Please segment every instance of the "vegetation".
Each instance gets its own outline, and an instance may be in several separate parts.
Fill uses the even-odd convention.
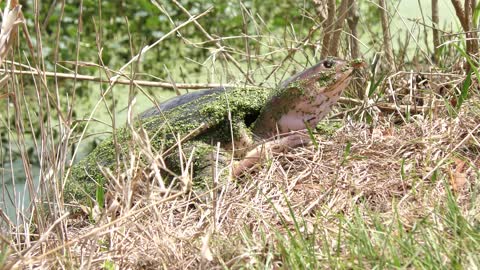
[[[421,12],[417,19],[401,11],[407,0],[379,1],[332,0],[326,1],[181,1],[23,1],[11,0],[4,4],[0,40],[0,59],[2,63],[0,102],[0,155],[2,163],[2,195],[0,199],[0,269],[36,268],[57,269],[261,268],[308,269],[339,268],[357,269],[374,268],[479,268],[480,238],[480,126],[478,33],[480,4],[476,0],[454,1],[443,7],[451,10],[457,17],[448,23],[437,1],[410,1],[410,5]],[[138,166],[143,162],[134,155],[117,159],[125,173],[115,177],[104,170],[111,183],[90,195],[95,203],[78,205],[64,197],[63,191],[71,176],[71,166],[119,127],[132,128],[139,112],[172,95],[220,85],[273,87],[293,73],[312,65],[327,55],[350,59],[363,57],[369,65],[351,85],[334,112],[315,129],[308,132],[313,144],[276,155],[239,179],[218,179],[228,167],[217,166],[212,175],[220,176],[200,191],[162,185],[160,173]],[[152,164],[161,168],[163,160],[147,140],[142,146],[152,157]],[[188,144],[179,160],[183,179],[188,183]]]

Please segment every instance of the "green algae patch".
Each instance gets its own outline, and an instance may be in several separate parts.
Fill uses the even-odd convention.
[[[320,90],[321,87],[326,87],[332,84],[335,80],[336,71],[323,71],[325,72],[320,72],[316,77],[316,83]],[[347,66],[345,70],[342,70],[342,72],[349,69]]]
[[[199,146],[195,156],[198,169],[203,166],[200,160],[206,157],[213,150],[205,144],[216,145],[217,141],[223,145],[231,143],[231,138],[237,139],[243,132],[237,132],[237,126],[244,126],[245,118],[258,116],[272,90],[267,88],[242,88],[238,87],[201,96],[183,104],[147,118],[138,120],[133,126],[133,130],[144,130],[149,138],[151,148],[158,153],[175,146],[178,138],[185,138],[185,136],[190,135],[187,139],[196,138],[192,141],[200,141],[204,144],[196,143],[192,144]],[[105,140],[91,153],[83,160],[72,167],[70,179],[67,179],[64,191],[66,201],[76,200],[83,203],[88,196],[93,196],[100,183],[105,183],[105,178],[98,167],[102,166],[109,169],[113,172],[117,172],[117,154],[122,165],[124,160],[128,160],[133,152],[129,149],[134,149],[134,154],[143,160],[147,160],[139,154],[140,147],[147,147],[132,139],[131,128],[124,127],[116,131],[116,146],[112,137]],[[167,163],[179,172],[176,162],[179,158],[173,150],[166,159]],[[230,123],[234,132],[232,137]],[[229,117],[234,123],[228,122]]]
[[[332,137],[337,131],[338,130],[343,126],[341,122],[331,122],[325,121],[323,122],[319,122],[315,128],[315,131],[319,134],[324,135],[328,137]]]

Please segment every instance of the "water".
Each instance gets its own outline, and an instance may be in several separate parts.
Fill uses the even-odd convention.
[[[3,160],[3,166],[0,170],[0,182],[2,186],[0,192],[0,207],[14,224],[19,224],[23,223],[20,213],[27,213],[29,209],[30,195],[26,182],[26,176],[21,158],[15,158],[12,164],[9,163],[9,155],[6,149],[10,146],[3,145],[3,148],[0,149]],[[128,86],[116,86],[114,89],[115,93],[116,107],[116,120],[119,126],[124,126],[126,122],[128,101]],[[138,113],[150,108],[152,104],[148,98],[139,94],[136,98],[135,110]],[[39,194],[38,190],[38,185],[40,169],[36,161],[31,163],[30,168],[34,182],[35,193]],[[87,133],[94,134],[104,132],[110,128],[102,124],[92,120]],[[95,114],[94,118],[107,123],[111,122],[105,106],[101,105]],[[87,104],[77,104],[82,108],[78,111],[90,112],[100,96],[93,94],[89,96],[91,101]],[[156,89],[156,97],[159,100],[164,100],[175,94],[171,91],[167,90]],[[76,160],[78,160],[87,154],[91,150],[84,147],[80,147]],[[16,147],[16,141],[11,142],[12,152],[18,153],[20,151]],[[84,140],[83,146],[90,144],[93,138]],[[94,89],[96,83],[89,83],[90,89]],[[0,114],[0,120],[4,117]],[[0,219],[0,226],[2,223],[2,219]],[[107,138],[107,135],[102,136]]]
[[[6,214],[13,224],[18,224],[23,222],[19,213],[26,213],[28,209],[30,200],[30,195],[27,187],[25,174],[23,168],[22,162],[20,159],[16,159],[12,164],[5,164],[2,173],[2,192],[0,195],[1,200],[0,203],[0,207]],[[39,177],[38,173],[40,168],[33,166],[32,170],[33,174],[33,179],[38,179]],[[12,179],[12,171],[16,177]],[[16,209],[20,210],[17,213]]]

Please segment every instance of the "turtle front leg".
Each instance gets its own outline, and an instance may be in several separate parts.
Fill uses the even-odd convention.
[[[167,165],[171,171],[188,175],[192,182],[188,185],[195,190],[197,189],[202,190],[206,187],[212,187],[215,181],[229,176],[229,170],[228,166],[231,160],[231,155],[222,149],[210,144],[200,141],[193,140],[182,144],[181,156],[177,148],[167,159]],[[191,163],[187,164],[187,159],[191,159]],[[183,158],[183,165],[179,162]]]
[[[263,161],[267,159],[270,153],[277,154],[285,152],[289,149],[294,148],[310,143],[310,139],[308,135],[304,133],[293,133],[279,139],[275,139],[259,145],[254,148],[255,149],[249,151],[242,160],[235,164],[233,170],[233,176],[240,176],[247,171],[251,169],[257,165],[263,163]]]

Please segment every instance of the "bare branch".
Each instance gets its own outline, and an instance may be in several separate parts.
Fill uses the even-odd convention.
[[[132,85],[151,87],[157,87],[167,89],[172,89],[176,88],[181,89],[202,89],[222,87],[229,87],[233,85],[209,83],[211,84],[205,84],[171,83],[154,81],[140,80],[118,79],[103,79],[99,77],[77,74],[73,74],[54,72],[48,72],[17,70],[10,70],[0,69],[0,73],[7,73],[30,75],[44,76],[49,77],[53,77],[65,79],[74,79],[82,81],[88,81],[106,83],[112,84],[113,83],[125,85]]]
[[[323,59],[324,58],[331,54],[329,51],[329,45],[331,38],[332,32],[334,25],[335,16],[336,10],[336,5],[335,0],[328,0],[327,7],[327,19],[324,21],[323,26],[324,36],[322,42],[321,58]]]
[[[240,65],[229,53],[224,50],[218,39],[213,38],[195,19],[194,21],[193,21],[196,27],[205,35],[207,39],[214,42],[214,43],[217,48],[222,50],[222,52],[229,61],[233,63],[233,64],[245,77],[249,83],[253,83],[253,81],[248,75],[242,68]],[[186,14],[191,17],[193,16],[188,12],[188,10],[183,7],[178,1],[174,0],[172,1]]]
[[[461,24],[466,36],[467,53],[472,56],[478,54],[478,36],[476,31],[474,31],[473,20],[473,11],[475,7],[476,1],[470,0],[465,0],[463,8],[461,4],[461,1],[457,0],[451,0],[456,12],[456,14]]]
[[[468,24],[466,20],[465,19],[465,13],[459,0],[451,0],[456,12],[456,14],[458,18],[459,19],[463,29],[465,30],[463,31],[468,31]]]
[[[388,11],[386,5],[385,0],[379,0],[379,5],[380,9],[379,9],[381,16],[381,20],[383,35],[383,43],[385,50],[385,56],[387,61],[387,65],[394,66],[395,62],[394,64],[393,52],[391,44],[391,37],[389,29],[388,18]]]
[[[332,34],[331,40],[329,45],[329,49],[330,55],[334,56],[338,56],[338,50],[340,41],[340,37],[342,32],[343,25],[346,17],[348,13],[348,8],[350,0],[342,0],[342,1],[339,8],[337,17],[335,25],[335,29],[333,33]]]
[[[433,45],[434,49],[435,61],[438,61],[440,41],[439,33],[438,29],[439,23],[439,17],[438,0],[432,0],[431,4],[432,6],[431,13],[432,11],[432,25]]]
[[[350,0],[350,4],[349,13],[347,20],[351,34],[350,38],[351,54],[352,58],[359,58],[360,56],[360,51],[358,39],[358,34],[357,27],[359,19],[359,15],[358,8],[356,4],[355,0]]]
[[[327,12],[328,14],[326,2],[322,0],[313,0],[313,4],[315,8],[315,11],[321,22],[325,21],[327,18]]]

